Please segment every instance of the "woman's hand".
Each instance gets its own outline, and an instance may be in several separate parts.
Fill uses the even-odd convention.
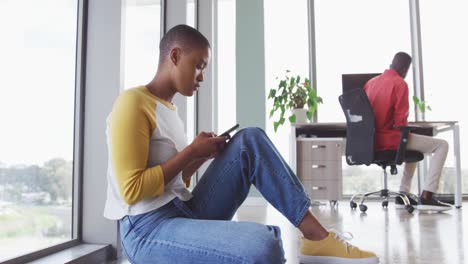
[[[218,136],[211,132],[201,132],[193,141],[189,146],[190,147],[195,159],[210,159],[215,157],[223,150],[226,143],[227,138],[223,136]]]

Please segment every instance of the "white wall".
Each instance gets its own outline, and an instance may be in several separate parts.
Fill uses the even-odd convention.
[[[84,127],[83,188],[83,202],[82,235],[84,243],[97,243],[118,245],[117,222],[108,220],[103,217],[103,212],[106,196],[107,149],[105,132],[107,116],[111,109],[115,99],[118,95],[122,85],[121,76],[121,44],[122,4],[120,0],[100,0],[98,1],[89,1],[88,16],[87,48],[86,65],[86,77]]]
[[[236,0],[236,82],[237,104],[236,108],[237,114],[237,120],[241,127],[246,127],[253,126],[265,129],[265,50],[264,35],[264,9],[263,0],[252,1],[250,0]]]

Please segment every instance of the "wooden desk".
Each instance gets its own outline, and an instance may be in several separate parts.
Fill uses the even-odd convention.
[[[419,126],[420,128],[412,132],[414,133],[429,136],[437,136],[439,133],[451,130],[453,134],[453,142],[452,147],[455,160],[455,164],[456,176],[454,189],[455,199],[455,207],[460,208],[462,204],[462,192],[460,146],[460,138],[458,121],[420,121],[418,122],[409,122],[409,125],[414,126]],[[297,124],[291,125],[290,156],[290,165],[296,173],[297,149],[297,138],[346,138],[346,123],[339,122],[341,123],[317,123]],[[422,164],[422,173],[420,173],[420,178],[418,186],[421,192],[421,180],[427,173],[427,159],[425,159],[419,164]]]
[[[296,136],[315,137],[346,137],[346,123],[313,123],[309,124],[296,124],[294,125],[296,133]],[[434,122],[409,122],[409,126],[416,126],[421,127],[411,132],[413,133],[430,136],[436,136],[440,132],[452,129],[452,127],[458,123],[457,121],[438,121]]]

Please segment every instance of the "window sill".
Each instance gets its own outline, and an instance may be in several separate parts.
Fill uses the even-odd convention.
[[[112,253],[112,249],[111,245],[95,244],[80,244],[67,249],[66,249],[31,262],[29,262],[34,264],[67,263],[71,263],[75,264],[80,263],[103,263],[110,260]]]

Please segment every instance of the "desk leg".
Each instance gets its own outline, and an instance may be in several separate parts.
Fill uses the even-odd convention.
[[[460,144],[459,125],[455,124],[453,128],[453,134],[455,162],[456,175],[455,176],[455,207],[457,208],[461,208],[462,204],[462,184],[461,169],[460,148]]]
[[[290,145],[290,164],[289,164],[294,173],[297,175],[297,171],[296,167],[297,161],[297,144],[296,131],[296,127],[291,125]]]

